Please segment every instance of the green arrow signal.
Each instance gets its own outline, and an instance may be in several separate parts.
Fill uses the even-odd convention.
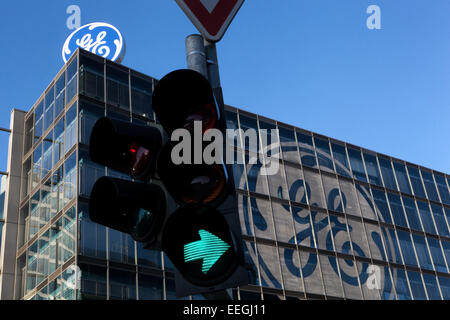
[[[231,246],[223,241],[223,240],[207,231],[202,229],[198,232],[201,239],[197,241],[184,245],[184,256],[185,262],[189,262],[201,259],[203,258],[202,271],[205,275],[220,258]]]

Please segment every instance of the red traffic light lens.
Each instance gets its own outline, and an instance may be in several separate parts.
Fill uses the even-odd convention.
[[[151,152],[147,149],[141,146],[134,142],[132,142],[129,149],[130,161],[130,165],[131,169],[130,171],[133,178],[137,178],[141,176],[145,173],[149,166],[151,159]]]

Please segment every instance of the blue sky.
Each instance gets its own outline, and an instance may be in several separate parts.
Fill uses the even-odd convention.
[[[340,0],[246,0],[221,42],[217,45],[222,85],[226,103],[277,120],[450,174],[450,18],[450,0]],[[10,110],[14,107],[28,111],[62,66],[61,50],[66,37],[72,32],[66,28],[66,8],[73,3],[81,6],[81,24],[98,21],[109,22],[121,30],[127,42],[127,54],[122,64],[159,79],[172,70],[186,67],[184,43],[186,35],[198,32],[173,0],[87,1],[45,0],[33,1],[16,0],[3,3],[0,21],[0,98],[0,127],[9,127]],[[369,30],[365,23],[370,15],[365,12],[369,5],[378,5],[381,10],[381,30]],[[0,132],[0,170],[5,170],[9,135]]]

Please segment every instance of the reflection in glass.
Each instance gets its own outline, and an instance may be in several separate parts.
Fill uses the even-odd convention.
[[[430,172],[423,170],[421,170],[422,175],[425,187],[427,192],[428,198],[428,199],[433,200],[437,202],[440,202],[437,192],[432,175]]]
[[[423,277],[428,296],[429,300],[441,300],[441,297],[436,278],[435,276],[431,274],[423,273],[422,275]]]
[[[450,205],[450,195],[449,190],[445,181],[445,179],[442,175],[435,173],[434,175],[441,199],[443,203]]]
[[[351,148],[347,148],[351,166],[353,174],[355,178],[362,181],[367,182],[366,174],[365,173],[364,166],[362,161],[361,154],[360,150],[358,150]]]
[[[376,159],[377,158],[373,155],[363,152],[363,155],[370,183],[382,186],[382,182],[380,173]]]
[[[345,147],[334,143],[331,144],[332,147],[333,155],[335,163],[336,171],[337,173],[347,177],[351,177],[350,173],[349,175],[350,170],[349,163],[347,159],[346,150],[345,152]]]
[[[427,298],[420,273],[412,271],[408,271],[408,276],[410,283],[411,288],[411,292],[413,293],[414,300],[427,300]]]
[[[390,160],[380,157],[378,157],[381,171],[383,178],[385,187],[390,189],[397,190],[395,180],[392,169]]]
[[[424,198],[426,198],[419,172],[415,167],[407,166],[411,182],[414,192],[415,195]]]
[[[405,193],[412,194],[409,184],[408,178],[406,172],[405,166],[402,164],[394,161],[393,163],[396,176],[400,191]]]

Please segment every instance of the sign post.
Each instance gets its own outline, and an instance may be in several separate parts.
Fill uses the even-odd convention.
[[[224,127],[226,127],[224,100],[221,86],[216,46],[216,42],[220,41],[237,12],[245,0],[175,0],[202,35],[191,35],[186,38],[186,55],[188,68],[199,72],[208,80],[218,105],[221,114]],[[200,239],[184,244],[184,262],[202,261],[202,272],[206,274],[224,256],[230,251],[230,244],[216,234],[211,233],[206,230],[200,229],[198,233]],[[225,215],[227,221],[233,225],[232,229],[239,233],[238,238],[241,242],[240,229],[236,201],[233,194],[226,211],[230,213]],[[232,293],[229,285],[227,289],[211,292],[204,291],[203,295],[207,299],[214,299],[231,300]],[[240,284],[248,284],[248,277],[242,265],[234,274],[231,283]],[[233,181],[231,166],[225,165],[232,181]],[[238,256],[242,264],[244,259],[241,252]]]
[[[182,9],[194,25],[199,31],[205,39],[211,42],[217,42],[221,39],[238,11],[245,0],[176,0],[177,3]]]

